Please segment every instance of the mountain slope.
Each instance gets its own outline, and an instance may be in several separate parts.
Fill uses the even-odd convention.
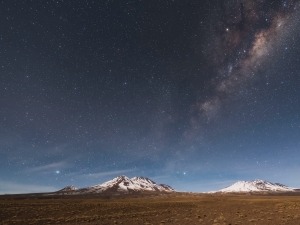
[[[131,178],[131,179],[125,176],[120,176],[113,179],[103,183],[89,187],[83,188],[76,190],[73,191],[74,194],[78,194],[101,193],[119,193],[142,192],[171,192],[175,191],[173,188],[167,185],[163,184],[156,184],[155,182],[148,178],[142,177],[135,177]]]
[[[69,186],[67,186],[62,189],[61,189],[57,192],[72,192],[77,190],[79,189],[72,185]]]
[[[287,192],[294,191],[294,189],[284,185],[277,183],[272,183],[267,181],[261,180],[255,180],[253,181],[239,181],[228,187],[220,190],[219,192],[227,193],[238,192]]]

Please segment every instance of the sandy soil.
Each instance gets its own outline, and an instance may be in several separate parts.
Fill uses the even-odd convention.
[[[61,224],[65,225],[88,224],[102,225],[115,224],[142,225],[158,224],[189,225],[198,224],[231,225],[238,224],[243,225],[248,224],[277,225],[275,224],[300,225],[300,195],[289,196],[287,195],[211,195],[189,194],[169,194],[165,195],[152,195],[117,197],[85,196],[56,197],[28,196],[0,196],[0,225],[17,224],[22,225],[37,224],[41,225],[46,224]]]

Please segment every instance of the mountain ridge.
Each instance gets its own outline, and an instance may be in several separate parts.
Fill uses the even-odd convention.
[[[158,184],[152,180],[146,177],[135,177],[131,178],[131,179],[124,175],[122,175],[107,181],[101,184],[97,184],[92,186],[87,187],[78,189],[73,186],[68,186],[58,191],[60,193],[82,194],[105,193],[122,193],[145,192],[176,192],[171,186],[164,184]]]
[[[296,190],[296,189],[287,186],[279,183],[273,183],[265,180],[257,179],[256,180],[248,181],[238,181],[227,187],[215,192],[224,193],[238,193],[257,192],[292,192]]]

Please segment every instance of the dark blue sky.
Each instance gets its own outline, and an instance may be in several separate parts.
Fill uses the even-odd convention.
[[[71,184],[80,187],[97,184],[123,174],[129,176],[146,176],[160,183],[166,183],[178,190],[193,191],[206,191],[220,189],[237,180],[264,179],[300,188],[299,162],[300,154],[300,26],[299,1],[289,0],[263,1],[259,0],[201,1],[144,1],[140,0],[124,1],[111,0],[101,1],[10,1],[0,1],[0,193],[17,193],[55,190]]]

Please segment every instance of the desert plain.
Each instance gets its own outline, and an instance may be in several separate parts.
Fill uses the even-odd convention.
[[[51,195],[47,196],[41,195],[19,195],[11,196],[7,195],[0,196],[0,225],[34,225],[54,224],[71,225],[108,225],[112,224],[145,225],[165,225],[163,224],[182,225],[210,224],[213,225],[234,225],[257,224],[266,225],[270,224],[275,225],[279,224],[296,225],[300,224],[300,193],[288,194],[259,194],[253,195],[247,194],[204,194],[182,193],[173,193],[171,194],[135,194],[115,196],[88,195],[82,196],[65,195],[61,196]]]

